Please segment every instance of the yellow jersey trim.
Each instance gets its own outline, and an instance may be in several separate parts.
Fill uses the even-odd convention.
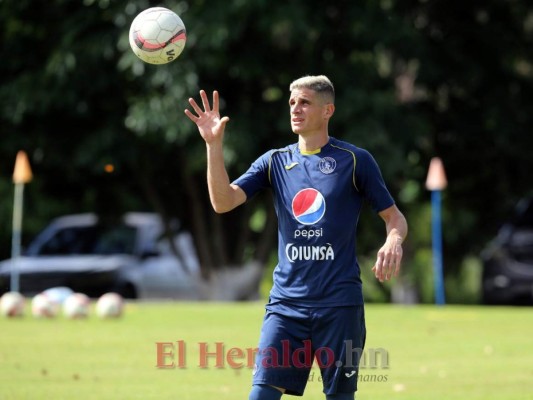
[[[313,155],[317,154],[321,152],[321,148],[318,149],[310,151],[304,151],[300,149],[300,153],[303,155]]]
[[[277,149],[272,151],[269,159],[268,166],[268,179],[270,183],[271,184],[272,184],[271,175],[271,168],[272,160],[274,156],[275,153],[287,152],[291,152],[291,150],[289,149]],[[295,166],[294,164],[293,166]]]
[[[356,190],[359,192],[359,190],[356,183],[356,174],[355,176],[356,166],[357,162],[355,153],[352,151],[348,149],[331,144],[332,147],[345,151],[351,154],[353,161],[353,167],[352,178],[353,184]]]

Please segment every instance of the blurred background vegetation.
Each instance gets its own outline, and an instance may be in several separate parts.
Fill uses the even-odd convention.
[[[227,169],[234,179],[263,151],[297,141],[290,130],[287,101],[289,82],[306,74],[325,74],[331,78],[337,91],[336,112],[330,124],[330,134],[369,150],[376,157],[391,191],[410,223],[410,234],[405,246],[405,260],[400,285],[381,285],[369,274],[373,259],[384,238],[383,222],[367,208],[360,222],[359,250],[367,301],[390,301],[399,290],[413,289],[421,302],[433,302],[430,195],[423,187],[430,158],[442,157],[450,184],[443,194],[444,262],[448,302],[471,303],[479,300],[480,253],[519,199],[531,193],[533,103],[533,6],[530,2],[493,0],[454,2],[439,0],[340,0],[336,2],[244,0],[137,1],[115,0],[52,0],[45,2],[5,0],[0,1],[1,62],[0,67],[0,259],[10,255],[13,188],[11,177],[17,150],[28,152],[35,179],[26,188],[23,240],[26,244],[53,216],[79,212],[120,213],[131,210],[156,210],[165,218],[176,217],[193,233],[206,277],[213,269],[259,259],[269,271],[275,262],[276,226],[269,192],[228,215],[218,216],[209,207],[205,181],[205,145],[183,111],[200,88],[221,92],[223,115],[231,116],[226,142]],[[143,9],[160,4],[177,12],[186,23],[188,38],[185,50],[177,60],[163,67],[144,64],[130,51],[127,34],[131,21]],[[267,271],[264,286],[268,286],[270,275]]]

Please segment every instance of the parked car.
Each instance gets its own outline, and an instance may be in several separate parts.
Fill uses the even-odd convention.
[[[482,253],[483,268],[482,281],[482,290],[483,302],[487,304],[517,305],[526,304],[533,305],[533,198],[521,200],[517,206],[514,216],[502,226],[495,238]]]
[[[20,292],[30,296],[52,287],[66,287],[94,298],[111,291],[117,292],[127,298],[172,298],[199,299],[200,293],[199,286],[200,282],[199,263],[190,233],[182,231],[171,235],[165,235],[162,222],[158,214],[131,212],[116,220],[103,220],[94,214],[83,214],[62,216],[51,222],[30,244],[23,256],[17,258],[15,265],[19,272]],[[6,260],[0,263],[0,294],[10,290],[11,271],[14,265],[13,260]]]

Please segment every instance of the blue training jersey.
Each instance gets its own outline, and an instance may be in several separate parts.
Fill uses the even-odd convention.
[[[356,253],[356,239],[357,225],[363,201],[367,200],[375,211],[379,212],[393,205],[394,201],[387,189],[378,166],[370,153],[351,144],[330,137],[329,142],[317,152],[312,154],[301,153],[296,143],[281,149],[272,150],[259,157],[243,175],[233,182],[244,190],[248,200],[263,188],[272,188],[278,220],[278,263],[274,271],[273,285],[270,295],[270,303],[284,302],[305,307],[346,306],[363,304],[362,283]]]

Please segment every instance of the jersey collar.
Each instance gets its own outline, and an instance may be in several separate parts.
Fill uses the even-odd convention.
[[[323,147],[310,151],[305,151],[300,149],[298,145],[298,143],[296,143],[296,147],[298,151],[300,154],[305,155],[313,155],[317,154],[321,152],[323,148],[330,144],[331,137],[328,137],[328,141]]]

